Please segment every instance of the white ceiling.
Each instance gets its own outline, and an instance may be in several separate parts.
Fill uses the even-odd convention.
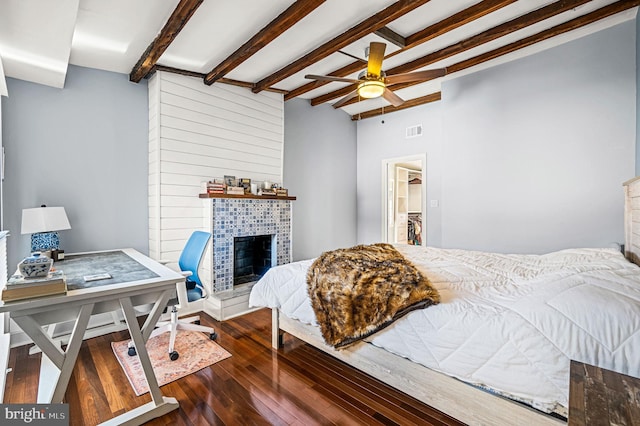
[[[165,24],[180,0],[1,0],[0,5],[0,94],[8,95],[4,76],[60,88],[64,86],[68,64],[128,74]],[[205,0],[158,61],[159,65],[206,74],[292,4],[293,0]],[[224,77],[251,83],[259,81],[390,5],[392,0],[328,0]],[[448,46],[555,1],[551,0],[520,0],[411,49],[386,59],[382,69],[389,69]],[[584,5],[432,65],[426,69],[448,66],[518,40],[615,2],[615,0],[593,0]],[[386,26],[405,37],[479,2],[479,0],[433,0],[391,23]],[[603,20],[464,71],[468,73],[554,46],[636,17],[636,7]],[[291,90],[308,83],[305,74],[326,74],[352,62],[352,57],[336,52],[274,85],[276,89]],[[439,91],[441,81],[462,74],[453,74],[426,83],[396,91],[402,98],[410,99]],[[342,49],[346,53],[365,59],[364,50],[372,40],[388,43],[386,54],[399,49],[373,33]],[[388,105],[382,98],[344,106],[345,113],[353,114]],[[300,96],[304,98],[313,98],[342,87],[346,83],[331,83]]]

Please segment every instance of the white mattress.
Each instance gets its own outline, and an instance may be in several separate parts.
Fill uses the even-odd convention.
[[[626,260],[621,253],[613,249],[570,249],[544,255],[507,255],[470,251],[397,245],[398,249],[420,269],[441,293],[441,304],[412,312],[385,329],[367,338],[370,343],[433,369],[531,405],[543,411],[567,414],[569,380],[569,360],[574,359],[640,378],[640,268]],[[249,306],[277,308],[286,316],[311,324],[317,323],[307,293],[306,272],[313,260],[307,260],[273,268],[252,288]]]

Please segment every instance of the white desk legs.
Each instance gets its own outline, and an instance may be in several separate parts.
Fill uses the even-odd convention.
[[[42,351],[42,355],[37,402],[42,403],[62,403],[73,369],[93,309],[94,303],[81,306],[68,344],[65,352],[60,348],[37,322],[30,316],[15,316],[14,320]]]
[[[138,324],[133,306],[129,298],[123,298],[119,299],[120,304],[133,342],[147,381],[152,399],[152,402],[146,404],[133,410],[127,412],[109,421],[102,423],[102,425],[139,425],[177,409],[179,405],[176,399],[171,397],[163,397],[159,388],[158,383],[149,358],[145,343],[160,315],[162,310],[172,293],[172,291],[165,291],[159,301],[155,304],[153,309],[144,325],[144,336]]]

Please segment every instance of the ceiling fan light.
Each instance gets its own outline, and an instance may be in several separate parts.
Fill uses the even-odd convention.
[[[362,82],[358,86],[358,93],[360,97],[367,99],[379,97],[383,94],[385,89],[385,85],[382,81],[374,80],[370,80]]]

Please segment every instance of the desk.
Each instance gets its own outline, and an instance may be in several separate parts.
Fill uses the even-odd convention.
[[[150,389],[151,402],[108,421],[102,424],[141,424],[178,408],[177,399],[162,396],[145,345],[156,323],[168,301],[175,293],[177,283],[184,281],[184,277],[132,249],[96,253],[82,254],[91,260],[96,255],[115,253],[126,255],[127,260],[139,265],[147,274],[123,275],[117,264],[101,266],[112,270],[94,271],[91,261],[87,261],[87,275],[99,272],[108,272],[115,278],[109,282],[88,287],[75,287],[64,295],[39,298],[0,304],[0,314],[7,313],[42,351],[42,356],[37,403],[61,403],[63,399],[91,315],[118,310],[122,311]],[[68,344],[64,352],[53,340],[44,329],[46,325],[66,321],[76,321]],[[134,306],[153,304],[153,307],[141,329],[138,324]],[[64,271],[64,262],[55,266]],[[74,263],[82,263],[80,255]],[[78,268],[73,274],[79,274],[82,268]],[[73,280],[78,277],[71,276],[67,279]],[[123,276],[133,279],[123,280]]]

